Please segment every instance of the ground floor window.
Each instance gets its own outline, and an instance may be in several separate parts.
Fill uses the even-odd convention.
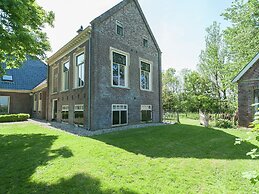
[[[9,112],[10,97],[8,96],[0,96],[0,114],[8,114]]]
[[[67,121],[69,117],[69,106],[67,105],[62,105],[62,121]]]
[[[75,105],[74,110],[74,123],[80,125],[84,125],[84,105],[82,104],[78,104],[80,105]]]
[[[115,126],[122,125],[126,125],[128,122],[128,105],[126,104],[113,104],[112,107],[112,125]]]
[[[152,105],[141,105],[141,121],[144,122],[151,122],[152,120]]]

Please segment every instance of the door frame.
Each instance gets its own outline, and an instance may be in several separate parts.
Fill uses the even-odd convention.
[[[55,119],[54,116],[54,102],[56,101],[57,103],[58,99],[52,99],[52,119],[51,117],[52,120]]]

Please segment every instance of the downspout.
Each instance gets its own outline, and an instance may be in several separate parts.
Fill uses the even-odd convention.
[[[92,32],[90,32],[89,37],[89,45],[88,43],[89,48],[87,49],[89,49],[88,53],[89,53],[88,71],[88,130],[91,130],[91,38],[92,40],[91,35]]]
[[[159,122],[161,123],[163,119],[161,118],[163,118],[162,103],[162,79],[161,74],[162,70],[161,72],[162,69],[161,58],[162,53],[159,49],[158,58],[158,67],[159,65],[158,69],[159,68],[158,72],[159,86]]]

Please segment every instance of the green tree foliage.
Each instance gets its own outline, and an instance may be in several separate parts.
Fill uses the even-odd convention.
[[[232,26],[228,27],[224,32],[224,36],[227,44],[231,53],[233,62],[232,71],[235,75],[241,70],[243,66],[249,62],[255,56],[259,50],[259,4],[258,0],[250,0],[246,1],[242,0],[234,0],[230,8],[226,9],[224,13],[222,14],[226,20],[232,23]]]
[[[6,68],[14,68],[19,67],[22,62],[26,60],[26,55],[43,59],[45,58],[45,52],[50,50],[50,45],[48,41],[47,36],[42,30],[46,24],[52,26],[53,26],[54,17],[54,13],[46,11],[35,2],[35,0],[1,0],[0,3],[0,64],[4,64],[6,64]],[[3,73],[5,68],[1,65],[0,68],[0,75]]]
[[[215,99],[215,95],[213,92],[213,86],[209,79],[206,77],[195,71],[190,71],[189,73],[185,74],[184,79],[184,90],[186,109],[191,112],[199,112],[197,111],[201,110],[204,112],[216,112],[217,110],[217,100]]]
[[[227,99],[228,88],[229,89],[230,88],[231,78],[229,75],[230,67],[228,59],[228,52],[225,45],[222,32],[221,31],[220,26],[217,22],[213,22],[211,26],[206,29],[207,34],[205,38],[206,43],[206,47],[205,50],[202,50],[200,56],[200,61],[198,67],[202,74],[208,78],[210,80],[214,87],[216,93],[219,100],[223,99],[223,100]]]

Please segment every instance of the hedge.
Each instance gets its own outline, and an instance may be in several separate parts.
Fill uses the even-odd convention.
[[[12,122],[25,121],[30,118],[30,115],[28,114],[24,114],[20,113],[22,114],[14,114],[0,115],[0,122]]]

